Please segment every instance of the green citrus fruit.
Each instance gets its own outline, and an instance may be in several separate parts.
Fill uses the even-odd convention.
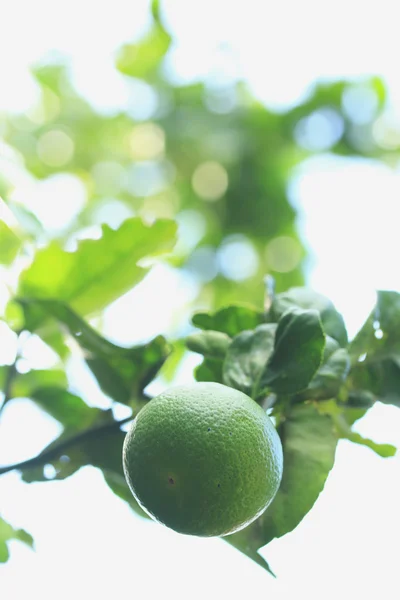
[[[143,508],[152,518],[181,533],[202,536],[223,536],[242,529],[262,514],[277,492],[282,475],[283,461],[280,439],[270,419],[256,402],[241,392],[217,383],[196,383],[171,388],[150,401],[137,415],[125,439],[123,453],[123,462],[126,479],[134,496]]]

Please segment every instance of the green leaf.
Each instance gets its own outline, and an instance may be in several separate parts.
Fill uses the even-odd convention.
[[[350,359],[347,351],[343,348],[340,348],[331,354],[318,370],[303,394],[308,399],[322,400],[325,399],[334,398],[338,393],[349,372],[350,364]]]
[[[286,292],[276,295],[272,303],[270,310],[270,318],[274,321],[278,321],[286,311],[292,308],[313,309],[317,310],[320,314],[321,321],[326,334],[338,341],[341,346],[346,346],[348,342],[347,334],[343,318],[340,313],[336,310],[332,302],[324,296],[305,287],[294,287]]]
[[[294,529],[311,509],[323,489],[328,475],[333,465],[337,440],[332,421],[328,415],[321,415],[312,404],[299,404],[292,407],[291,411],[281,423],[278,428],[283,447],[284,461],[283,477],[277,494],[270,506],[262,516],[244,530],[247,538],[255,540],[250,545],[251,550],[257,550],[275,538],[281,537]],[[240,549],[242,541],[238,534],[233,534],[228,541]]]
[[[39,388],[32,390],[30,397],[34,402],[55,419],[58,420],[69,433],[89,427],[95,420],[98,414],[98,409],[90,407],[78,396],[64,389],[57,387],[48,387],[44,388]]]
[[[11,388],[11,397],[24,397],[29,398],[37,389],[41,388],[52,387],[63,388],[67,386],[67,378],[64,371],[57,369],[52,369],[50,370],[33,370],[22,374],[18,373],[14,379]]]
[[[280,394],[291,394],[299,392],[306,388],[321,364],[325,343],[325,339],[318,312],[314,310],[291,309],[280,318],[276,332],[274,350],[261,379],[261,388],[269,388],[273,391]]]
[[[24,231],[24,234],[34,238],[38,237],[44,233],[43,227],[41,223],[37,217],[23,205],[11,201],[7,198],[7,205],[14,215],[23,231]]]
[[[8,561],[9,555],[9,551],[7,546],[7,542],[14,539],[18,540],[33,548],[33,539],[31,535],[22,529],[17,529],[13,528],[10,524],[0,517],[0,563]]]
[[[0,220],[0,264],[6,265],[10,265],[14,260],[18,253],[21,247],[22,242],[18,236],[8,227],[4,221]]]
[[[252,307],[238,305],[225,307],[212,314],[200,312],[193,316],[192,321],[194,326],[204,330],[212,330],[221,332],[233,337],[242,331],[254,329],[265,321],[263,314]]]
[[[210,382],[223,383],[223,361],[220,359],[208,358],[207,356],[203,361],[195,370],[194,374],[197,381]]]
[[[368,447],[380,456],[385,458],[394,456],[398,450],[392,444],[385,444],[377,443],[372,440],[361,435],[351,429],[351,425],[365,414],[366,410],[361,410],[361,414],[357,415],[351,407],[349,410],[348,406],[338,405],[334,400],[329,400],[318,405],[318,409],[321,414],[330,415],[334,424],[338,437],[342,439],[346,439],[354,443]]]
[[[364,325],[351,343],[349,350],[352,356],[356,360],[365,353],[367,359],[388,358],[398,357],[400,360],[400,294],[396,292],[386,291],[378,291],[377,296],[377,303]]]
[[[160,370],[159,374],[167,383],[171,383],[173,380],[184,356],[186,352],[186,347],[184,339],[177,339],[172,342],[172,350]]]
[[[395,455],[397,451],[396,447],[390,444],[377,443],[370,439],[362,436],[358,433],[350,430],[345,433],[342,430],[340,433],[340,437],[348,440],[354,443],[368,447],[380,456],[384,458],[391,457]]]
[[[95,240],[82,240],[75,252],[66,252],[55,240],[47,247],[38,251],[32,264],[22,274],[20,280],[19,297],[27,297],[56,299],[68,302],[79,314],[86,315],[102,309],[126,292],[141,280],[149,268],[138,265],[141,260],[171,250],[175,242],[176,225],[173,221],[165,220],[156,221],[150,227],[137,218],[127,219],[116,231],[106,225],[102,225],[102,238]],[[37,319],[44,315],[40,312]]]
[[[243,331],[234,338],[228,350],[223,367],[223,379],[225,384],[232,387],[240,390],[256,400],[263,387],[262,377],[269,359],[274,349],[274,341],[276,328],[276,324],[264,324],[259,326],[254,331]]]
[[[186,344],[189,350],[196,352],[205,356],[217,358],[224,358],[231,342],[231,337],[221,332],[208,330],[202,332],[194,333],[188,336],[186,340]]]
[[[353,361],[353,365],[350,375],[350,382],[354,391],[364,390],[364,392],[372,393],[376,400],[400,407],[400,293],[388,291],[379,291],[377,295],[377,303],[364,325],[351,343],[349,348]]]
[[[351,372],[350,382],[358,391],[359,389],[373,394],[376,400],[386,404],[391,404],[400,408],[400,365],[397,360],[387,359],[361,363],[354,366]]]
[[[246,528],[232,535],[222,538],[262,567],[275,578],[275,575],[271,569],[267,561],[259,554],[258,549],[264,545],[262,541],[262,533],[261,529],[255,525]]]
[[[118,454],[119,448],[118,444],[124,437],[113,417],[111,410],[102,410],[86,406],[78,397],[68,399],[69,403],[76,402],[77,406],[80,400],[80,410],[85,416],[85,420],[77,430],[75,426],[75,419],[72,417],[72,426],[65,427],[61,435],[47,446],[38,456],[46,455],[46,464],[36,466],[28,465],[21,468],[23,480],[27,482],[42,481],[48,481],[48,466],[51,465],[54,469],[54,476],[50,479],[61,480],[72,475],[83,466],[88,465],[96,466],[102,469],[114,468],[118,461],[121,462],[122,454]],[[51,398],[42,399],[42,403],[44,399],[51,411]],[[74,443],[69,443],[72,438]]]
[[[127,44],[123,46],[117,58],[117,68],[126,75],[138,78],[150,78],[158,69],[171,44],[171,37],[161,23],[159,13],[158,2],[154,2],[152,12],[154,20],[151,30],[146,37],[137,43]]]
[[[169,354],[169,346],[162,336],[158,336],[146,344],[128,348],[117,346],[101,336],[70,308],[62,302],[40,299],[18,299],[25,311],[27,324],[32,321],[31,316],[38,308],[59,321],[75,339],[84,352],[85,360],[97,379],[102,390],[113,399],[124,404],[130,404],[136,400],[142,395],[143,390],[155,376]]]

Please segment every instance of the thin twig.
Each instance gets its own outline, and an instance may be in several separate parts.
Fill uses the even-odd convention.
[[[69,448],[83,441],[85,441],[100,434],[108,433],[120,427],[124,424],[134,419],[135,415],[132,415],[127,418],[87,429],[73,436],[64,440],[58,444],[53,445],[49,447],[37,456],[21,462],[5,466],[0,468],[0,475],[16,470],[21,470],[43,465],[55,458],[59,456]]]
[[[13,363],[9,367],[6,374],[5,378],[3,391],[4,395],[3,401],[0,407],[0,416],[6,405],[13,398],[12,391],[12,387],[15,378],[18,373],[16,366],[17,362],[20,357],[21,353],[21,349],[20,345],[21,335],[22,330],[19,330],[16,332],[17,336],[17,349],[15,358]]]
[[[4,394],[4,398],[2,403],[0,407],[0,416],[6,405],[12,398],[12,390],[11,390],[14,379],[17,373],[16,366],[16,361],[10,365],[7,371],[5,379],[3,392]]]

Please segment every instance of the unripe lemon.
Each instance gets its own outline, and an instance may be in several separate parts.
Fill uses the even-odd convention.
[[[275,496],[282,476],[283,460],[281,442],[272,422],[259,405],[244,393],[218,383],[195,383],[171,388],[150,401],[137,415],[125,439],[123,451],[124,472],[132,493],[143,508],[152,518],[180,533],[202,536],[224,536],[240,530],[260,516]]]

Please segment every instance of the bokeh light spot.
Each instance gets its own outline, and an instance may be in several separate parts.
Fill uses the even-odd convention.
[[[209,161],[198,166],[195,171],[192,178],[192,186],[197,195],[204,200],[209,201],[215,201],[222,197],[228,188],[228,175],[226,170],[219,162]]]
[[[376,93],[371,86],[364,84],[348,86],[343,93],[342,102],[343,110],[348,117],[357,125],[362,125],[371,121],[375,115],[378,109],[378,98]]]
[[[208,282],[215,278],[218,273],[218,266],[215,249],[210,246],[204,246],[194,250],[187,263],[186,266],[189,270],[194,273],[197,278],[204,283]]]
[[[121,189],[125,171],[122,165],[115,161],[103,161],[95,164],[92,169],[91,173],[97,189],[101,194],[110,195],[118,193]]]
[[[274,239],[267,245],[266,252],[266,258],[270,269],[274,271],[284,273],[289,272],[296,268],[300,262],[302,254],[300,246],[296,240],[288,236],[281,236]]]
[[[65,165],[72,159],[74,152],[74,143],[70,136],[63,131],[59,130],[52,130],[43,134],[39,139],[37,145],[37,152],[40,159],[43,163],[51,167],[60,167]]]
[[[319,151],[328,149],[340,139],[344,130],[343,118],[335,111],[329,108],[324,108],[315,111],[310,115],[300,120],[297,124],[294,132],[295,138],[298,144],[308,150],[315,151]]]
[[[382,148],[386,150],[394,150],[400,147],[400,125],[399,120],[387,113],[379,117],[373,125],[373,136],[377,144]]]
[[[244,236],[238,235],[227,237],[218,250],[217,257],[221,273],[227,278],[236,281],[242,281],[254,275],[258,269],[259,261],[258,255],[252,243]]]
[[[129,140],[131,155],[134,160],[153,160],[162,156],[165,149],[165,134],[162,128],[155,124],[150,122],[137,125],[134,127]]]
[[[43,468],[43,473],[44,477],[48,480],[54,479],[56,477],[57,473],[57,472],[54,466],[50,464],[46,464]]]

